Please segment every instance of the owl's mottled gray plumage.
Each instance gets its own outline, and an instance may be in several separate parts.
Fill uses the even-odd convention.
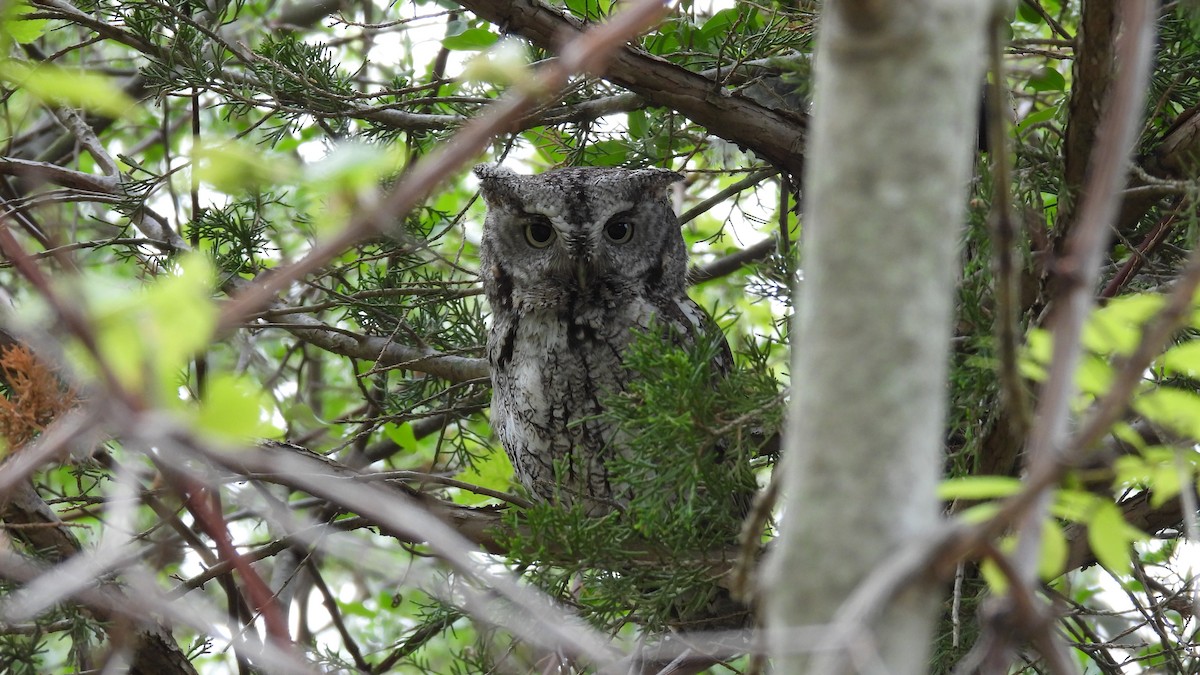
[[[517,478],[536,498],[570,504],[581,503],[590,514],[603,513],[628,500],[628,488],[611,482],[607,464],[623,450],[618,429],[609,421],[597,418],[604,397],[622,391],[631,376],[621,360],[637,329],[663,329],[667,338],[683,346],[695,343],[700,335],[718,330],[710,318],[686,293],[687,254],[678,221],[667,198],[667,188],[683,176],[664,169],[569,168],[526,177],[496,166],[482,165],[475,168],[487,209],[481,252],[483,286],[493,314],[487,345],[493,383],[492,424],[513,464]],[[727,346],[713,365],[715,373],[729,369],[730,359]]]

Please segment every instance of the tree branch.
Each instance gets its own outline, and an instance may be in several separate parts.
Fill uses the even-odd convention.
[[[72,170],[53,164],[8,157],[1,157],[0,162],[0,175],[9,175],[21,177],[41,179],[59,185],[76,189],[107,194],[113,194],[119,191],[119,177],[112,175],[99,176]]]
[[[802,174],[805,142],[805,124],[787,117],[737,93],[732,92],[701,75],[629,46],[623,46],[612,55],[603,77],[636,93],[652,105],[672,108],[716,135],[753,150],[757,155],[795,175]],[[578,35],[583,27],[579,22],[535,0],[459,0],[460,5],[509,32],[520,34],[543,49],[554,50],[560,47],[566,37]]]
[[[946,370],[956,285],[950,273],[960,258],[955,246],[964,216],[980,78],[984,72],[983,41],[992,1],[929,0],[888,4],[886,25],[877,29],[847,18],[861,3],[825,2],[821,10],[821,46],[817,53],[810,170],[804,176],[804,271],[792,334],[792,379],[804,384],[793,389],[782,469],[785,518],[761,585],[777,668],[787,673],[840,673],[863,667],[870,672],[926,673],[939,602],[937,587],[920,582],[881,606],[854,628],[854,639],[827,639],[821,652],[797,653],[788,634],[798,626],[829,623],[842,613],[847,597],[910,540],[926,538],[940,523],[935,490],[943,465]],[[871,634],[880,663],[862,664],[857,646],[864,631]],[[863,535],[848,541],[846,531]]]
[[[693,285],[701,284],[721,277],[730,274],[745,265],[759,261],[767,257],[775,250],[777,245],[775,237],[769,237],[745,248],[712,261],[706,264],[692,267],[688,273],[689,282]]]
[[[455,383],[489,378],[490,372],[486,359],[445,354],[429,349],[421,349],[400,344],[388,337],[356,335],[332,327],[309,315],[290,313],[290,308],[276,300],[262,315],[270,317],[276,309],[287,321],[278,327],[317,347],[333,353],[376,363],[377,367],[398,367],[434,375]],[[235,277],[227,282],[226,286],[231,295],[247,293],[254,283]]]
[[[1200,106],[1193,106],[1183,112],[1157,142],[1154,150],[1140,161],[1146,175],[1142,175],[1135,171],[1130,178],[1117,226],[1119,231],[1127,232],[1133,229],[1145,213],[1163,198],[1163,192],[1156,190],[1139,190],[1138,188],[1154,187],[1155,183],[1147,177],[1169,181],[1192,181],[1200,176],[1200,119]],[[1178,194],[1179,190],[1171,190],[1170,193]]]
[[[1064,186],[1066,199],[1060,199],[1059,223],[1083,222],[1074,217],[1075,206],[1081,203],[1083,187],[1092,150],[1103,136],[1098,136],[1098,129],[1105,101],[1111,98],[1110,91],[1115,72],[1116,41],[1119,25],[1117,18],[1117,2],[1089,1],[1083,3],[1079,27],[1075,39],[1075,54],[1068,121],[1063,152],[1065,171]],[[1060,227],[1061,237],[1065,238],[1068,232],[1067,227]]]

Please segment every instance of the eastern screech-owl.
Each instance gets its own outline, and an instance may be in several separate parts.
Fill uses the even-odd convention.
[[[568,168],[526,177],[489,164],[475,167],[487,209],[481,254],[483,287],[493,312],[487,347],[493,386],[492,423],[514,467],[517,478],[536,498],[567,504],[580,503],[589,514],[602,514],[628,501],[630,488],[611,482],[607,463],[623,452],[620,432],[612,422],[598,417],[605,397],[622,391],[632,374],[623,367],[623,353],[639,329],[657,330],[676,345],[692,345],[703,335],[720,335],[715,323],[686,293],[687,254],[678,221],[667,198],[667,188],[683,176],[665,169]],[[714,373],[725,373],[732,363],[724,338],[712,366]]]

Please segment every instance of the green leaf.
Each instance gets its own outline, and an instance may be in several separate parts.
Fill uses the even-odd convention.
[[[1179,494],[1185,482],[1185,473],[1180,471],[1180,464],[1174,461],[1157,464],[1153,467],[1149,483],[1152,490],[1150,498],[1150,504],[1152,508],[1159,508],[1171,498]],[[1191,476],[1186,476],[1190,480]]]
[[[295,173],[291,164],[278,154],[267,155],[259,148],[235,142],[216,145],[201,145],[196,147],[193,153],[193,165],[198,179],[227,194],[237,195],[257,190],[264,186],[279,184],[290,180]]]
[[[543,127],[534,127],[522,133],[522,137],[536,148],[537,153],[536,158],[536,163],[550,166],[559,164],[566,161],[570,141],[567,137],[556,130]]]
[[[405,164],[404,151],[399,147],[384,148],[377,145],[353,142],[347,142],[338,145],[335,150],[315,164],[306,178],[315,185],[326,189],[335,188],[357,191],[376,187],[382,179],[399,172]]]
[[[1042,23],[1044,21],[1042,17],[1038,12],[1022,3],[1017,3],[1017,15],[1020,20],[1027,23],[1036,24]]]
[[[152,349],[145,344],[144,335],[138,328],[138,322],[125,311],[118,314],[98,316],[94,322],[96,330],[96,346],[103,362],[121,384],[132,391],[143,391],[147,388],[146,375],[153,367],[146,362],[152,353]],[[71,350],[82,361],[91,365],[90,371],[98,378],[102,372],[88,356],[83,356],[83,352]],[[170,377],[175,375],[179,368],[171,369]]]
[[[418,442],[411,424],[405,423],[398,425],[390,422],[385,424],[383,428],[384,434],[398,446],[406,452],[416,452],[418,448]]]
[[[1113,369],[1106,360],[1091,354],[1082,357],[1075,375],[1076,382],[1082,393],[1098,396],[1108,391],[1114,378]]]
[[[1131,571],[1132,541],[1137,537],[1131,536],[1131,528],[1125,520],[1118,506],[1111,502],[1103,501],[1096,503],[1091,517],[1088,521],[1087,533],[1089,544],[1098,561],[1108,570],[1119,575],[1128,575]]]
[[[62,68],[48,64],[33,65],[9,59],[0,61],[0,79],[28,92],[32,96],[48,104],[79,107],[112,117],[123,117],[135,108],[135,102],[123,92],[113,79],[83,70]]]
[[[1015,494],[1021,490],[1021,481],[1017,478],[1005,476],[965,476],[945,480],[939,486],[937,492],[938,498],[945,501],[956,499],[978,500],[999,498]]]
[[[23,17],[35,11],[26,0],[11,5],[4,19],[3,28],[0,32],[10,37],[18,44],[29,44],[40,38],[47,31],[48,19],[27,19]]]
[[[490,452],[482,459],[474,461],[472,466],[456,476],[458,480],[482,487],[498,491],[506,491],[510,488],[513,474],[513,468],[505,452]],[[468,490],[461,490],[453,497],[456,503],[468,505],[474,505],[493,499],[484,495],[477,494]]]
[[[302,402],[297,402],[286,406],[282,413],[288,428],[292,434],[299,434],[328,426],[328,423],[319,419],[310,405]]]
[[[589,20],[600,20],[607,16],[612,12],[613,0],[565,0],[565,4],[569,10],[577,16]]]
[[[1128,487],[1143,487],[1151,481],[1151,468],[1145,459],[1139,456],[1125,455],[1114,459],[1113,466],[1114,477],[1113,484],[1116,488]]]
[[[451,20],[446,23],[445,34],[446,37],[458,36],[470,28],[470,23],[467,21],[460,18]]]
[[[629,155],[629,146],[626,141],[617,139],[610,139],[591,144],[587,148],[588,165],[597,166],[619,166],[625,162]]]
[[[1069,546],[1065,535],[1059,523],[1052,518],[1048,518],[1043,523],[1041,534],[1041,549],[1038,567],[1039,578],[1046,581],[1059,577],[1065,570],[1069,553]]]
[[[1048,372],[1045,367],[1028,358],[1020,358],[1018,364],[1018,369],[1021,376],[1027,379],[1038,382],[1042,382],[1046,380],[1048,376]]]
[[[1181,450],[1168,446],[1151,446],[1141,450],[1139,457],[1122,456],[1114,464],[1115,477],[1114,484],[1117,488],[1129,485],[1148,488],[1151,492],[1150,506],[1157,508],[1176,495],[1187,485],[1193,481],[1196,467],[1196,452],[1192,450]]]
[[[1044,329],[1036,328],[1029,331],[1026,341],[1024,353],[1027,358],[1040,365],[1046,365],[1050,363],[1053,351],[1053,337],[1051,333]]]
[[[1194,340],[1173,346],[1157,359],[1157,363],[1163,367],[1168,374],[1185,376],[1195,380],[1200,380],[1200,341]]]
[[[1008,586],[1008,580],[991,558],[984,559],[980,566],[980,572],[988,587],[992,594],[998,597],[1002,597],[1006,594]]]
[[[699,32],[706,40],[710,40],[715,37],[722,35],[730,30],[737,22],[741,13],[739,8],[734,7],[721,10],[717,12],[700,27]]]
[[[122,383],[136,391],[145,391],[149,383],[145,379],[148,374],[154,375],[155,394],[169,401],[177,399],[178,373],[186,367],[190,358],[211,340],[216,325],[218,311],[211,297],[215,283],[215,272],[206,257],[197,252],[180,258],[178,274],[164,274],[146,289],[132,293],[116,289],[110,298],[92,302],[98,349],[105,362]]]
[[[993,561],[990,557],[983,560],[980,567],[980,571],[989,588],[994,595],[1001,596],[1006,594],[1009,583],[1009,579]],[[1016,549],[1016,539],[1011,534],[1000,539],[996,545],[996,549],[1005,556],[1010,554]]]
[[[647,116],[644,110],[632,110],[627,113],[627,127],[631,138],[642,138],[647,134],[648,128]]]
[[[484,28],[469,28],[458,34],[445,37],[442,41],[443,48],[453,51],[478,51],[488,48],[497,42],[500,36]]]
[[[345,142],[338,145],[330,154],[311,166],[305,174],[302,182],[314,198],[309,204],[309,221],[316,232],[324,232],[339,228],[367,203],[378,194],[381,182],[398,173],[405,164],[405,152],[403,144],[393,144],[389,146],[371,145],[355,142]],[[341,259],[347,262],[354,259],[351,255]]]
[[[1085,522],[1091,517],[1096,505],[1102,502],[1101,498],[1095,494],[1081,490],[1061,489],[1055,492],[1055,501],[1051,507],[1051,511],[1056,517],[1073,522]]]
[[[1043,206],[1042,211],[1047,223],[1055,222],[1057,218],[1058,208],[1059,202],[1057,193],[1042,191],[1040,193]]]
[[[1018,136],[1030,127],[1047,122],[1055,118],[1059,111],[1058,107],[1047,107],[1028,114],[1015,125],[1014,132]]]
[[[370,620],[373,619],[379,615],[379,608],[374,606],[368,607],[365,602],[360,601],[346,602],[338,601],[338,606],[343,615],[347,615],[359,617]]]
[[[652,33],[648,38],[646,42],[646,49],[653,54],[660,56],[671,54],[679,50],[681,47],[679,40],[680,31],[672,31],[670,32],[662,32]]]
[[[1102,307],[1094,311],[1083,329],[1082,342],[1089,350],[1101,354],[1131,354],[1141,340],[1143,326],[1148,319],[1159,311],[1164,301],[1163,296],[1151,294],[1138,294],[1114,299]]]
[[[1151,421],[1164,426],[1175,432],[1193,439],[1200,439],[1200,396],[1193,392],[1171,387],[1161,386],[1136,396],[1132,402],[1133,409]]]
[[[1027,88],[1036,91],[1064,91],[1066,88],[1066,82],[1064,76],[1055,69],[1047,67],[1043,67],[1038,69],[1033,76],[1031,76],[1027,83]]]
[[[541,86],[529,67],[530,55],[526,45],[519,40],[510,38],[502,41],[490,49],[471,58],[464,66],[461,76],[464,81],[485,83],[495,86],[511,85],[535,91]]]
[[[964,522],[970,524],[976,524],[984,522],[995,516],[1000,511],[1000,503],[995,501],[979,503],[964,510],[957,516]]]
[[[226,373],[218,373],[209,379],[204,400],[200,404],[194,418],[194,424],[200,430],[232,443],[244,443],[263,438],[276,438],[282,436],[282,431],[271,420],[275,410],[274,403],[267,393],[262,390],[258,384],[248,378]]]
[[[181,258],[179,262],[180,273],[161,278],[147,292],[144,306],[153,313],[157,331],[156,349],[166,352],[161,366],[180,365],[211,340],[217,321],[217,309],[212,299],[212,294],[215,287],[215,271],[204,254],[192,253]]]
[[[1146,449],[1146,442],[1142,435],[1126,422],[1116,422],[1110,431],[1113,436],[1125,443],[1139,450]]]

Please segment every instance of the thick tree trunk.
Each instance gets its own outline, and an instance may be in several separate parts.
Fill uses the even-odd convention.
[[[803,650],[836,646],[803,640],[791,627],[827,625],[850,592],[901,546],[936,529],[939,515],[934,491],[940,474],[947,364],[959,236],[971,172],[989,12],[994,3],[984,0],[913,0],[902,3],[832,0],[824,4],[817,56],[813,136],[806,175],[803,265],[793,345],[793,398],[783,470],[786,499],[779,548],[766,573],[764,593],[778,673],[809,672],[813,662]],[[940,596],[935,588],[915,588],[901,595],[847,649],[842,664],[854,663],[859,672],[918,673],[926,671]]]

